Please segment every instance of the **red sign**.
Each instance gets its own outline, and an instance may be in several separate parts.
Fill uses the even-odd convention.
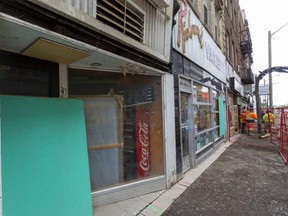
[[[150,135],[149,118],[148,113],[143,111],[136,111],[136,115],[135,119],[136,123],[136,138],[137,158],[137,173],[138,177],[142,177],[149,176],[151,171],[151,167],[150,146]]]

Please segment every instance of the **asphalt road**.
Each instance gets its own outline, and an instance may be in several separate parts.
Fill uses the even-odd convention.
[[[269,138],[259,140],[257,135],[249,136],[242,134],[239,139],[230,146],[180,197],[174,201],[172,205],[161,215],[164,216],[175,216],[173,215],[190,216],[267,216],[281,216],[288,215],[288,168],[278,153],[276,145],[269,142]]]

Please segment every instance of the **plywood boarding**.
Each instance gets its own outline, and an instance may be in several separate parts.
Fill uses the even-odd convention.
[[[85,125],[83,104],[81,100],[40,98],[30,97],[6,96],[0,96],[1,102],[1,115],[2,153],[3,215],[8,216],[28,216],[75,215],[88,216],[92,215],[91,195],[90,187]]]

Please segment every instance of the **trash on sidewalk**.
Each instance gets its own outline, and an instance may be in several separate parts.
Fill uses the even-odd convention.
[[[267,133],[263,135],[259,135],[258,138],[261,139],[265,138],[270,137],[270,133]]]

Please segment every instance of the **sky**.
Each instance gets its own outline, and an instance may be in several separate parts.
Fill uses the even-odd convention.
[[[272,67],[277,66],[288,66],[288,24],[283,27],[288,21],[288,0],[239,0],[240,7],[245,10],[246,18],[248,21],[252,42],[253,52],[252,54],[254,62],[252,66],[253,73],[258,74],[262,71],[268,68],[268,31],[271,31],[272,35],[271,45],[272,61]],[[288,73],[278,73],[272,72],[273,94],[273,105],[277,106],[284,105],[288,105]],[[268,74],[263,78],[268,84]],[[259,83],[263,85],[263,82]]]

